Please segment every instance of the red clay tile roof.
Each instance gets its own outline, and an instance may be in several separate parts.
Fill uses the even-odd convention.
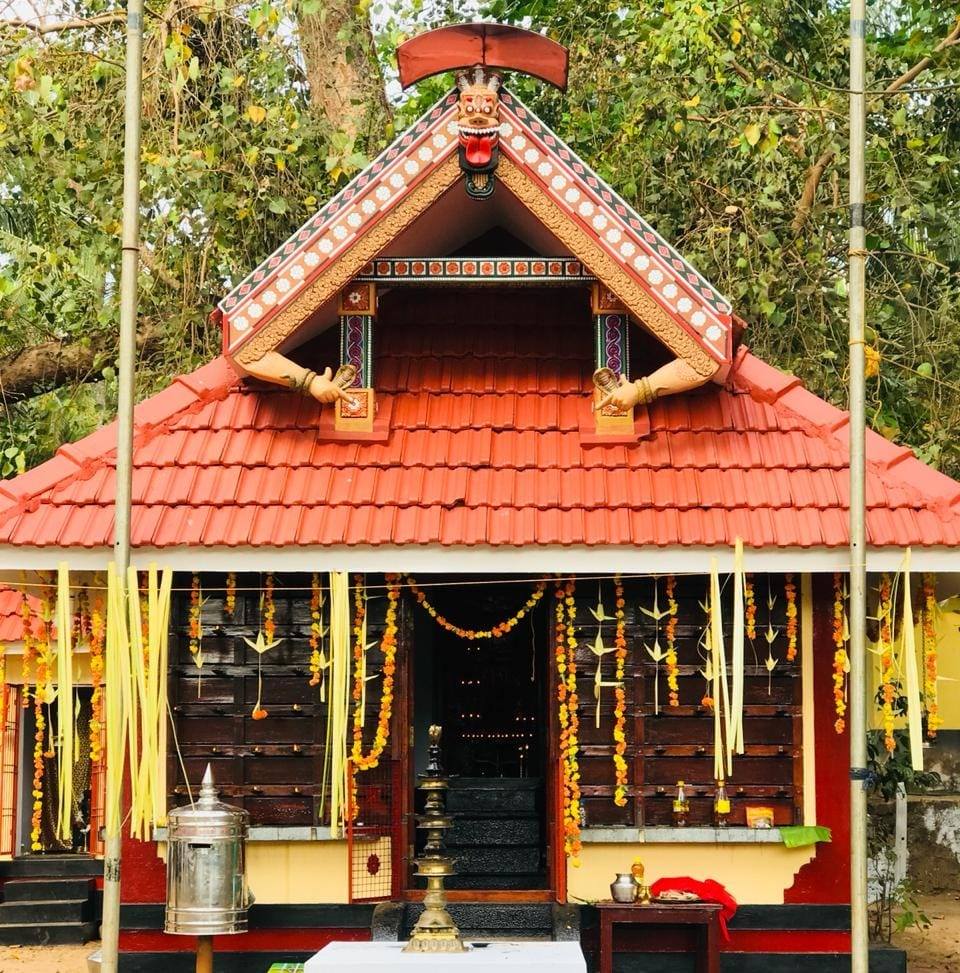
[[[20,591],[0,585],[0,643],[23,641],[24,629],[21,613],[22,596]],[[31,596],[30,600],[33,612],[36,613],[39,609],[39,600]]]
[[[133,538],[135,546],[386,545],[732,545],[738,536],[751,547],[837,547],[847,543],[847,416],[807,391],[796,381],[741,349],[727,385],[659,401],[650,408],[650,434],[635,445],[581,446],[580,433],[592,368],[589,326],[569,310],[565,294],[543,308],[543,294],[516,293],[494,314],[460,292],[407,292],[399,315],[378,325],[375,383],[382,400],[393,399],[391,432],[388,442],[321,442],[317,438],[318,405],[283,391],[246,386],[222,358],[174,381],[169,388],[140,405],[136,413]],[[103,548],[112,542],[115,431],[111,426],[60,450],[50,462],[0,486],[0,544]],[[868,433],[868,532],[872,547],[960,544],[960,484],[920,463],[909,450]]]

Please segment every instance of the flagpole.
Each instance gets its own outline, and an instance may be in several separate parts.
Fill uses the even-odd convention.
[[[867,759],[865,666],[866,648],[865,405],[865,276],[866,254],[864,221],[866,109],[865,100],[865,0],[850,0],[849,125],[849,381],[850,625],[849,722],[850,746],[850,822],[851,973],[868,973],[869,955],[867,913],[866,763]]]
[[[126,28],[123,200],[118,373],[117,443],[114,542],[114,555],[118,577],[125,579],[130,559],[133,417],[134,412],[139,255],[140,166],[143,0],[128,0]],[[117,973],[119,944],[121,837],[119,828],[116,834],[107,833],[105,839],[103,904],[101,934],[101,973]],[[111,796],[114,801],[123,799],[120,794]]]

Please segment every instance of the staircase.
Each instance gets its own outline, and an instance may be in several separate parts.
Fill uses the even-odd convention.
[[[447,904],[448,911],[458,927],[464,942],[514,941],[523,940],[558,941],[579,941],[580,929],[580,906],[547,903],[454,902]],[[396,941],[409,939],[412,929],[423,909],[423,905],[416,903],[387,902],[376,905],[371,926],[373,941]]]
[[[95,881],[90,878],[61,878],[42,877],[38,878],[12,878],[3,883],[3,901],[0,905],[0,945],[38,945],[83,943],[97,938],[97,923],[95,917]]]
[[[445,882],[447,889],[520,890],[545,889],[547,882],[543,833],[543,782],[536,778],[451,778],[447,799],[447,810],[454,819],[454,826],[445,836],[445,852],[455,859],[455,874]]]

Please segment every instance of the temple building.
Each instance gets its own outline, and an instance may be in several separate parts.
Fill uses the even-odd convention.
[[[136,407],[131,561],[174,571],[165,675],[170,712],[161,779],[167,808],[189,801],[209,761],[222,798],[250,812],[251,931],[217,942],[232,971],[265,970],[273,960],[302,960],[329,941],[408,932],[424,891],[414,878],[416,774],[424,768],[429,725],[442,724],[451,789],[451,909],[466,936],[579,936],[589,956],[597,949],[592,903],[639,857],[650,880],[680,875],[720,882],[739,904],[723,948],[751,971],[798,957],[796,969],[841,970],[849,947],[849,740],[845,724],[848,416],[749,351],[744,323],[721,294],[508,89],[510,71],[566,86],[566,51],[534,33],[477,25],[428,33],[399,48],[401,83],[453,70],[458,84],[220,301],[221,355]],[[95,876],[103,811],[103,754],[87,729],[100,705],[105,575],[113,544],[116,428],[112,423],[0,487],[1,636],[26,649],[8,651],[0,791],[0,876],[30,875],[30,860],[80,857]],[[870,600],[882,620],[902,611],[890,583],[910,548],[914,606],[923,614],[937,573],[955,569],[960,530],[960,484],[921,463],[909,449],[867,432]],[[73,595],[74,688],[89,777],[70,849],[45,831],[31,843],[30,793],[37,722],[54,705],[37,698],[37,661],[53,643],[57,568],[67,563]],[[190,969],[189,942],[163,933],[165,831],[162,821],[136,839],[124,828],[120,968],[133,971]],[[636,942],[654,973],[686,944],[678,932]],[[926,733],[937,728],[936,683],[923,678],[936,648],[917,642]],[[882,624],[870,630],[881,657],[903,633]],[[872,970],[901,970],[902,953],[877,954]],[[337,657],[335,633],[349,626],[349,656]]]

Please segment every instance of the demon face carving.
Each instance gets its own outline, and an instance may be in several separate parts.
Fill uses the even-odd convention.
[[[493,175],[498,162],[499,142],[499,97],[500,77],[492,73],[488,74],[481,66],[472,70],[472,78],[465,72],[458,75],[457,83],[460,92],[458,121],[460,166],[465,174],[466,187],[469,195],[475,198],[486,198],[493,192],[494,182]]]

